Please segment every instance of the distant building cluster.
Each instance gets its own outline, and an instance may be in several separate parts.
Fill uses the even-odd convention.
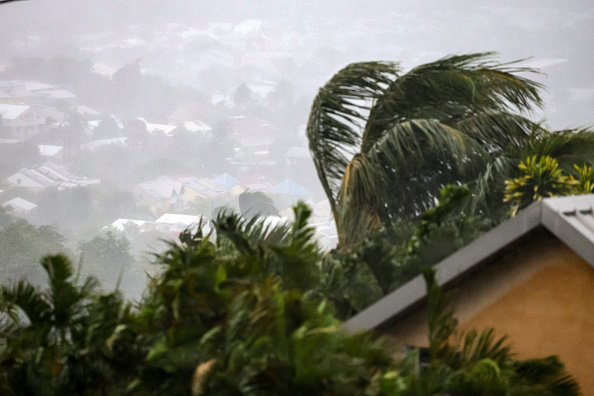
[[[224,130],[215,128],[199,118],[209,110],[203,103],[189,103],[176,109],[165,123],[140,116],[124,122],[114,115],[104,114],[88,106],[76,95],[65,89],[36,81],[0,80],[0,150],[23,146],[36,147],[35,160],[24,161],[25,165],[13,171],[4,178],[5,191],[0,192],[0,204],[16,215],[34,219],[37,212],[45,210],[39,203],[37,194],[51,188],[59,191],[81,188],[101,189],[105,181],[85,174],[90,168],[71,170],[74,164],[84,163],[84,159],[107,147],[120,147],[123,153],[135,153],[138,157],[150,147],[159,149],[173,145],[178,135],[196,138],[203,142],[216,141],[224,142],[221,148],[230,153],[223,158],[226,168],[236,170],[203,176],[209,173],[198,169],[195,173],[163,171],[161,175],[127,187],[132,193],[136,208],[127,218],[112,219],[105,227],[122,232],[133,227],[138,232],[158,232],[175,240],[184,229],[195,227],[201,220],[208,230],[208,223],[224,206],[239,211],[238,198],[244,192],[261,193],[270,198],[279,213],[274,216],[263,216],[263,222],[282,222],[292,219],[291,205],[303,200],[315,209],[310,223],[315,226],[321,245],[329,249],[336,245],[337,238],[332,216],[327,199],[315,203],[313,193],[298,181],[300,169],[311,164],[303,125],[284,147],[278,156],[273,145],[278,143],[279,127],[236,106],[232,116],[226,119]],[[270,82],[250,83],[248,89],[257,97],[263,98],[275,88]],[[285,174],[286,178],[270,177],[269,171],[283,168],[296,170]],[[247,24],[240,29],[257,29],[256,24]],[[171,151],[181,150],[185,148],[175,146]]]

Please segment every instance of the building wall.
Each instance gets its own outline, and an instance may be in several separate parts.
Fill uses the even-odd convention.
[[[46,117],[38,112],[30,109],[28,109],[22,114],[14,119],[4,119],[3,121],[4,129],[10,133],[14,139],[26,140],[39,133],[45,130]]]
[[[567,369],[578,381],[585,395],[594,395],[594,378],[592,371],[594,364],[594,287],[594,268],[553,236],[541,236],[514,249],[461,281],[452,288],[455,315],[459,321],[461,330],[495,328],[497,336],[507,335],[513,351],[518,359],[524,359],[558,355],[565,364]],[[400,345],[412,345],[427,346],[427,328],[424,307],[391,324],[387,332],[394,345],[396,352],[400,351]]]

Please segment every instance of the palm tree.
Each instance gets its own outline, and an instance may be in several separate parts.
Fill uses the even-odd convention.
[[[524,147],[532,132],[541,128],[523,116],[543,104],[539,95],[540,84],[523,77],[519,73],[536,73],[533,69],[516,66],[516,62],[500,63],[493,60],[493,52],[450,56],[417,67],[402,75],[397,63],[377,62],[354,63],[341,70],[321,88],[313,103],[307,126],[307,136],[319,178],[331,204],[339,235],[339,247],[351,246],[360,241],[367,231],[397,220],[415,218],[434,205],[441,189],[445,185],[472,182],[476,186],[486,190],[495,174],[513,169],[506,153],[519,151]]]
[[[9,395],[34,394],[41,395],[60,394],[97,395],[114,394],[108,387],[117,384],[118,373],[126,366],[118,367],[120,357],[113,355],[108,341],[128,311],[123,309],[123,302],[118,293],[98,295],[94,292],[99,283],[93,278],[86,278],[79,286],[71,263],[64,255],[45,256],[41,261],[48,277],[48,288],[41,291],[24,280],[0,287],[0,337],[7,338],[7,347],[0,354],[0,393]]]

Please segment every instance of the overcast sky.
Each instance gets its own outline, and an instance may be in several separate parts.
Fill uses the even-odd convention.
[[[549,125],[557,129],[594,123],[591,109],[594,102],[594,64],[592,51],[594,36],[594,3],[588,0],[526,0],[522,1],[416,0],[405,1],[313,0],[169,0],[30,0],[0,5],[0,64],[7,64],[14,55],[52,56],[58,54],[90,59],[106,69],[117,68],[134,59],[142,58],[145,69],[173,81],[183,81],[196,86],[200,86],[200,70],[220,57],[224,63],[226,43],[216,35],[207,38],[199,32],[214,22],[236,27],[246,20],[263,21],[258,28],[270,40],[285,37],[285,55],[297,66],[310,65],[306,81],[285,68],[276,74],[277,78],[295,78],[295,83],[302,84],[306,93],[313,96],[310,87],[321,85],[337,70],[350,62],[365,60],[400,60],[405,68],[453,53],[497,51],[502,61],[531,58],[524,64],[540,68],[544,74],[536,78],[548,86],[547,105],[544,113],[534,116],[546,118]],[[244,48],[242,64],[250,61],[250,48]],[[169,38],[173,31],[185,40],[172,42]],[[213,48],[206,57],[204,48],[209,45]]]

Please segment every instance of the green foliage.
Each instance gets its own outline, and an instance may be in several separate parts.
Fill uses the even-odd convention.
[[[357,394],[372,385],[374,375],[390,367],[390,360],[382,351],[381,344],[364,335],[351,336],[341,332],[331,305],[316,297],[316,278],[320,276],[320,254],[317,245],[312,241],[313,229],[306,224],[311,211],[303,203],[295,208],[295,222],[291,225],[282,225],[272,228],[254,220],[245,220],[235,215],[220,215],[215,222],[217,237],[216,244],[211,242],[210,235],[183,233],[180,246],[174,245],[157,260],[167,266],[162,273],[151,285],[138,317],[137,337],[146,341],[146,362],[132,388],[134,394],[187,394],[192,376],[194,394],[214,395],[235,394]]]
[[[239,205],[241,213],[246,217],[249,218],[256,216],[279,216],[279,211],[274,205],[272,199],[265,194],[259,191],[253,192],[247,190],[239,195]]]
[[[518,210],[523,209],[531,203],[546,197],[552,197],[562,195],[568,195],[572,193],[573,189],[574,180],[562,172],[557,161],[549,156],[540,157],[537,161],[537,156],[527,157],[526,162],[520,163],[519,168],[523,175],[515,179],[506,181],[506,195],[504,201],[510,201],[515,202],[512,211],[512,215],[516,214]]]
[[[578,180],[571,174],[566,174],[560,166],[557,160],[547,155],[537,158],[537,156],[528,157],[525,162],[520,163],[518,167],[522,175],[516,178],[504,181],[506,185],[504,202],[513,202],[512,211],[512,215],[516,215],[517,211],[523,209],[531,203],[547,197],[562,196],[578,194],[589,194],[594,192],[594,173],[590,165],[584,165],[581,169],[577,164],[573,164],[573,170],[577,172]]]
[[[0,263],[3,273],[3,280],[14,280],[23,277],[36,284],[44,283],[45,278],[38,264],[41,257],[50,253],[65,252],[64,237],[52,227],[47,225],[36,227],[24,220],[15,218],[11,220],[7,219],[8,224],[0,228],[0,252],[2,252],[0,259]]]
[[[91,274],[99,279],[104,286],[111,289],[115,287],[117,289],[122,278],[131,269],[134,259],[130,252],[130,243],[124,236],[117,237],[113,232],[109,231],[103,235],[98,235],[88,241],[81,241],[78,245],[78,250],[81,257],[82,271],[87,274]]]
[[[585,165],[581,168],[574,163],[574,167],[578,174],[578,179],[576,184],[574,187],[574,192],[577,194],[590,194],[594,193],[594,171],[592,167],[588,165]]]
[[[516,113],[530,110],[542,104],[538,92],[539,84],[519,76],[520,72],[535,71],[493,61],[491,52],[465,55],[449,56],[401,74],[398,66],[393,63],[372,62],[351,64],[337,73],[319,92],[313,103],[307,127],[307,135],[320,180],[330,201],[339,233],[340,247],[349,248],[362,241],[369,230],[403,219],[413,219],[433,206],[441,188],[448,184],[469,183],[482,187],[481,194],[489,190],[484,176],[507,151],[522,148],[535,125]]]
[[[0,337],[7,338],[7,349],[0,354],[0,393],[8,395],[22,395],[31,394],[48,395],[61,394],[96,395],[110,393],[113,385],[117,385],[119,363],[110,346],[110,338],[126,315],[121,299],[118,294],[96,295],[94,291],[98,283],[94,278],[88,278],[80,285],[75,285],[73,266],[65,256],[46,256],[41,262],[48,276],[48,287],[42,291],[23,280],[1,288],[0,313],[4,314],[0,323]]]
[[[117,293],[97,294],[97,281],[91,277],[78,284],[79,273],[65,256],[47,256],[41,261],[48,278],[48,287],[41,290],[24,281],[0,288],[0,338],[7,339],[7,348],[0,352],[0,393],[8,395],[286,395],[382,395],[389,396],[446,394],[466,395],[487,394],[500,395],[575,395],[580,390],[555,357],[525,361],[514,361],[504,339],[495,339],[492,329],[460,335],[461,344],[451,343],[457,334],[456,321],[445,297],[436,283],[432,272],[425,273],[428,291],[431,363],[427,369],[420,369],[417,350],[395,366],[382,341],[369,334],[349,334],[341,330],[337,315],[360,304],[366,291],[375,290],[381,295],[380,273],[390,271],[388,262],[373,267],[373,245],[397,258],[399,254],[379,239],[369,242],[368,250],[346,257],[344,252],[322,255],[313,239],[313,229],[307,223],[311,210],[302,203],[295,206],[295,223],[272,226],[233,214],[220,214],[215,221],[216,242],[212,234],[204,235],[200,224],[196,232],[182,232],[179,245],[171,242],[165,252],[155,255],[155,262],[162,270],[152,279],[142,300],[133,311]],[[455,207],[445,198],[441,209],[428,213],[444,221]],[[443,197],[461,197],[450,189]],[[429,237],[431,229],[417,233]],[[92,244],[102,247],[103,239]],[[369,280],[376,286],[364,285]]]

